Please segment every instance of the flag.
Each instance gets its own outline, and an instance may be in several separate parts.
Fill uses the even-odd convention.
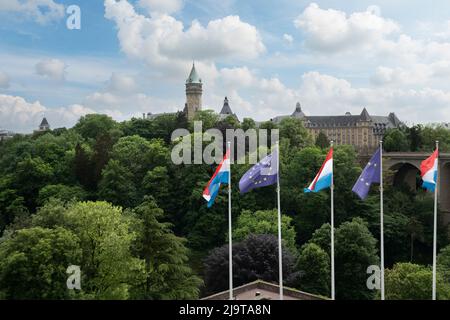
[[[436,185],[437,181],[438,159],[439,152],[437,148],[436,151],[428,158],[422,162],[420,167],[422,180],[423,180],[423,185],[421,186],[429,191],[434,192],[435,190]]]
[[[380,183],[381,179],[381,149],[379,148],[374,154],[368,163],[355,184],[352,190],[355,193],[362,199],[366,199],[370,189],[371,185],[375,183]]]
[[[277,183],[278,171],[278,148],[274,148],[276,149],[271,154],[267,156],[244,174],[239,183],[240,192],[243,194],[248,192],[254,189],[267,186],[272,185]]]
[[[331,187],[333,178],[333,148],[331,148],[320,170],[309,187],[304,189],[304,193],[314,192],[318,192],[321,190]]]
[[[222,183],[228,183],[230,172],[230,150],[228,149],[223,159],[217,168],[214,174],[208,183],[203,192],[203,197],[208,203],[208,208],[214,204],[215,197],[216,198]]]

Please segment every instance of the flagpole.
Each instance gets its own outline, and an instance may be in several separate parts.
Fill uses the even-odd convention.
[[[277,156],[278,157],[277,162],[277,196],[278,218],[278,238],[279,272],[279,292],[280,300],[284,300],[283,293],[283,280],[282,257],[282,243],[281,224],[281,220],[280,197],[280,169],[279,171],[280,163],[280,154],[279,143],[277,140],[276,144]]]
[[[229,157],[230,165],[228,181],[228,209],[229,239],[229,300],[233,300],[233,274],[232,253],[232,224],[231,203],[231,148],[231,142],[227,141],[227,152],[230,151],[230,159]]]
[[[432,299],[436,301],[436,265],[437,243],[437,215],[438,199],[439,165],[439,152],[436,160],[437,164],[437,173],[435,189],[434,194],[434,224],[433,245],[433,269],[432,290]],[[436,150],[439,150],[439,141],[436,141]]]
[[[330,190],[331,192],[331,296],[332,300],[335,300],[335,270],[334,243],[334,170],[333,170],[331,186]],[[331,148],[333,148],[334,143],[335,142],[331,141]],[[333,156],[333,168],[334,166],[334,154]]]
[[[384,210],[383,195],[384,191],[383,182],[383,142],[381,139],[380,144],[380,263],[381,265],[380,270],[381,300],[385,300],[385,292],[384,271],[385,266],[384,261]]]

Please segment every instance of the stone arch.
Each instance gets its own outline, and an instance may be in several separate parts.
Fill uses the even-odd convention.
[[[439,188],[440,209],[444,214],[444,224],[450,223],[450,161],[441,163],[443,164],[440,167],[440,181]]]
[[[390,166],[390,170],[394,172],[392,179],[392,184],[397,187],[401,186],[405,184],[412,190],[418,190],[421,186],[420,169],[414,164],[407,162],[400,162],[402,163],[397,163]]]

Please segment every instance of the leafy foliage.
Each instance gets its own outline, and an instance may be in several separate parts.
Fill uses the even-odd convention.
[[[0,143],[0,276],[8,277],[6,282],[0,281],[0,296],[17,299],[33,298],[52,299],[90,298],[101,299],[195,299],[207,292],[214,293],[227,287],[227,189],[222,188],[213,207],[207,208],[201,192],[215,170],[215,165],[174,165],[170,160],[172,146],[171,135],[175,128],[193,129],[193,123],[182,113],[131,120],[119,123],[104,115],[86,115],[72,128],[18,136]],[[221,120],[211,111],[198,112],[195,120],[203,120],[203,131],[213,127],[223,131],[234,128],[262,130],[280,129],[280,176],[283,219],[282,233],[285,247],[287,283],[299,289],[329,295],[330,227],[330,193],[304,194],[303,190],[318,171],[328,151],[328,142],[322,134],[314,141],[298,119],[285,119],[278,125],[271,121],[258,124],[248,118],[239,123],[232,117]],[[336,272],[337,294],[339,299],[372,299],[375,295],[365,287],[366,269],[369,264],[377,264],[379,229],[379,198],[377,187],[373,187],[368,199],[362,202],[350,190],[362,170],[359,157],[352,146],[337,146],[335,150],[335,216]],[[247,164],[233,164],[232,185],[233,204],[232,213],[236,251],[235,263],[238,268],[235,283],[243,283],[260,278],[277,282],[276,209],[276,186],[262,188],[240,195],[238,187],[239,178],[252,166]],[[432,198],[426,192],[395,186],[385,183],[385,267],[395,270],[396,263],[412,262],[423,266],[430,265],[433,235]],[[418,126],[389,130],[385,136],[386,151],[432,151],[436,140],[441,140],[441,151],[450,151],[450,132],[442,127]],[[438,267],[441,280],[448,283],[448,227],[440,223],[438,233],[438,246],[441,250]],[[82,268],[82,292],[74,293],[64,289],[68,262],[77,261]],[[411,285],[398,290],[418,291],[418,296],[425,296],[429,286],[425,276],[417,276]],[[33,291],[16,281],[32,281]],[[205,280],[206,290],[200,294],[201,283],[199,275]],[[35,248],[42,249],[42,256],[38,256]],[[32,274],[31,267],[41,270]],[[62,258],[63,247],[68,253]]]
[[[278,242],[276,237],[272,235],[251,235],[241,242],[233,244],[233,280],[236,287],[259,279],[271,282],[277,282],[279,278],[278,265]],[[229,259],[228,252],[228,244],[224,246],[214,249],[205,260],[205,279],[206,293],[209,294],[222,291],[228,289],[228,263]],[[295,258],[289,250],[283,247],[283,281],[288,285],[292,285],[296,282],[299,275],[295,268]]]
[[[432,272],[430,268],[425,266],[409,263],[399,263],[394,265],[392,269],[387,269],[385,273],[385,281],[386,299],[393,300],[431,300],[432,294]],[[436,286],[437,299],[442,300],[446,300],[450,299],[450,287],[449,283],[444,281],[441,275],[438,272],[437,277],[437,288]]]

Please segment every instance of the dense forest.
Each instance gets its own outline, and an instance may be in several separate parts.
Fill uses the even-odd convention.
[[[227,289],[228,280],[227,219],[227,190],[223,187],[213,207],[207,208],[201,192],[215,170],[216,165],[175,165],[169,160],[172,148],[171,133],[178,128],[192,129],[192,124],[181,113],[149,119],[133,119],[120,123],[104,115],[83,116],[74,127],[17,136],[0,144],[0,299],[194,299]],[[285,285],[325,297],[330,295],[330,196],[328,191],[304,195],[303,190],[315,175],[328,152],[328,141],[322,134],[315,142],[297,119],[285,119],[277,126],[269,122],[260,124],[259,128],[280,130],[280,173]],[[335,147],[336,299],[378,299],[378,292],[367,288],[367,266],[379,263],[379,197],[376,186],[364,203],[350,191],[363,168],[352,145]],[[408,186],[385,184],[386,299],[431,299],[431,284],[433,198],[423,190],[410,190]],[[276,234],[276,186],[257,189],[245,195],[239,195],[238,180],[252,165],[232,165],[234,262],[234,285],[238,286],[257,279],[276,282],[278,278],[278,258]],[[450,151],[450,131],[440,128],[413,126],[388,131],[385,138],[386,151],[432,151],[436,140],[440,140],[442,151]],[[447,226],[440,225],[438,244],[438,299],[450,299],[450,250]],[[195,119],[203,121],[203,129],[256,128],[255,122],[249,118],[239,123],[233,116],[221,121],[212,111],[201,111]],[[71,265],[81,266],[81,290],[68,290],[66,268]],[[386,178],[393,174],[386,170]]]

